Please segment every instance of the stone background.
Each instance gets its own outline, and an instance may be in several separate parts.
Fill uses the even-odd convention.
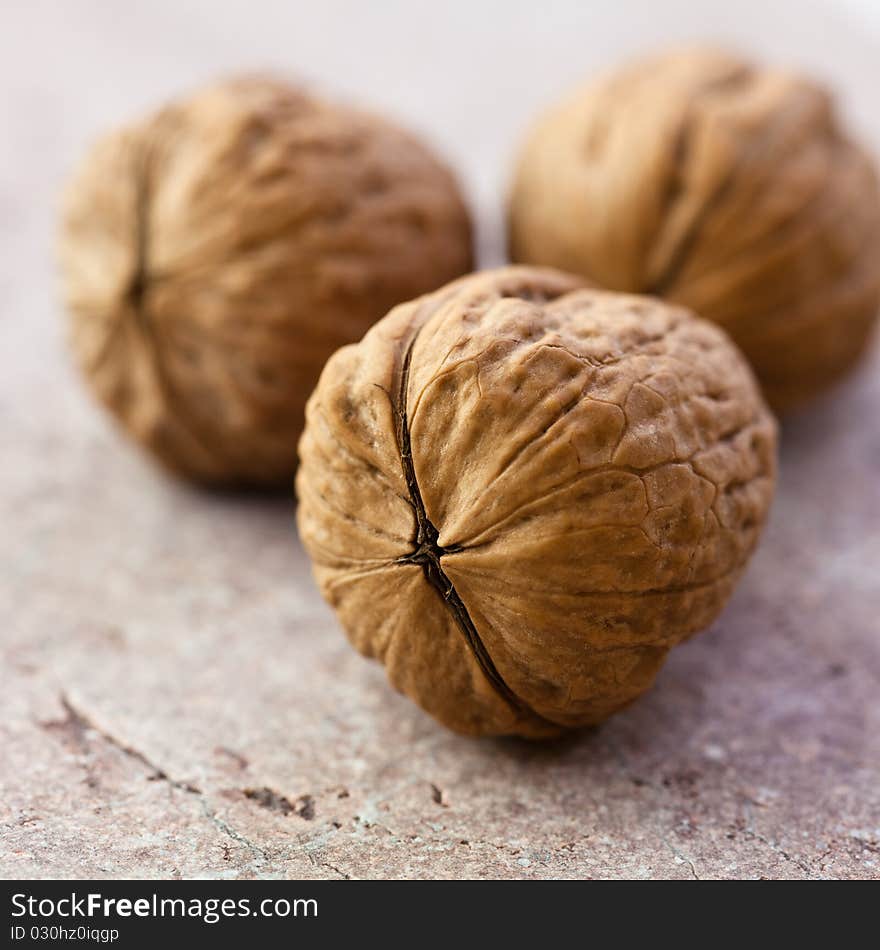
[[[231,70],[270,66],[313,79],[323,88],[385,109],[424,133],[458,166],[478,212],[484,265],[499,261],[500,204],[512,146],[535,111],[597,65],[655,43],[705,36],[810,67],[837,84],[856,127],[880,144],[876,99],[880,6],[868,0],[818,6],[809,2],[503,3],[183,3],[77,2],[4,4],[0,19],[0,430],[0,874],[9,877],[483,877],[880,878],[880,350],[847,385],[784,428],[780,492],[764,542],[727,611],[710,632],[674,652],[653,693],[603,727],[553,744],[465,740],[449,734],[388,688],[382,671],[353,654],[314,589],[293,525],[293,499],[204,493],[167,480],[126,443],[89,400],[66,362],[52,259],[54,208],[60,180],[94,133],[175,92]]]

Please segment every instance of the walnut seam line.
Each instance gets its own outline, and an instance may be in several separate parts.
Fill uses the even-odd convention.
[[[144,343],[150,353],[150,363],[156,383],[164,401],[179,408],[181,426],[192,440],[207,457],[212,459],[227,454],[218,447],[216,440],[213,444],[206,440],[192,414],[184,410],[185,400],[177,398],[176,388],[160,357],[161,344],[158,333],[147,311],[146,299],[148,288],[157,281],[150,271],[150,216],[152,196],[152,176],[153,152],[149,142],[141,145],[138,157],[136,180],[134,233],[135,267],[125,295]]]
[[[439,531],[428,518],[415,473],[407,411],[407,393],[412,353],[421,328],[419,326],[408,343],[404,358],[396,401],[393,405],[396,418],[396,439],[410,502],[416,517],[416,529],[411,552],[396,559],[395,563],[420,565],[428,583],[436,590],[453,617],[483,674],[499,695],[518,713],[543,718],[526,704],[512,691],[498,671],[476,628],[464,603],[441,565],[441,556],[461,550],[460,546],[445,548],[438,545]]]

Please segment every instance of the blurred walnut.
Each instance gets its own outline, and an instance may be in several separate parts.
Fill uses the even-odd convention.
[[[805,79],[785,73],[759,69],[726,55],[699,51],[641,62],[588,87],[548,115],[534,130],[522,154],[510,204],[510,243],[514,260],[563,267],[610,288],[664,296],[722,325],[747,354],[773,407],[783,409],[803,401],[843,375],[863,351],[880,304],[880,195],[875,172],[866,154],[842,133],[827,92]]]
[[[655,300],[586,289],[574,278],[547,269],[512,268],[471,276],[395,309],[359,342],[332,356],[309,403],[297,478],[300,532],[321,588],[359,651],[382,660],[393,684],[448,726],[463,733],[542,735],[602,720],[647,689],[671,647],[711,622],[727,599],[758,538],[771,499],[775,468],[775,426],[742,355],[715,326]]]
[[[431,289],[468,270],[471,263],[470,223],[451,174],[414,138],[376,117],[322,102],[277,81],[256,79],[222,83],[99,142],[66,192],[61,248],[65,294],[72,316],[72,342],[79,362],[99,398],[170,468],[202,481],[271,483],[293,476],[305,402],[327,357],[342,344],[357,339],[394,304]]]

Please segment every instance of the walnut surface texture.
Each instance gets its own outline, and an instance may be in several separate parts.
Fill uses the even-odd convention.
[[[380,118],[320,100],[278,80],[255,78],[217,84],[97,143],[65,193],[60,254],[74,353],[93,390],[132,434],[172,470],[205,482],[269,484],[293,477],[305,403],[328,356],[340,346],[357,339],[393,305],[437,287],[471,269],[471,225],[457,186],[449,171],[416,139]]]
[[[543,736],[600,721],[648,689],[671,647],[713,622],[737,581],[761,531],[774,488],[776,427],[746,361],[719,328],[658,300],[585,288],[578,279],[549,269],[516,267],[470,276],[394,310],[358,342],[332,356],[308,405],[297,477],[299,530],[320,587],[358,651],[383,662],[392,683],[447,726],[462,733]]]
[[[748,356],[773,407],[780,411],[802,403],[843,376],[863,352],[880,307],[880,195],[876,171],[865,151],[844,133],[828,92],[803,76],[753,66],[731,55],[695,50],[642,61],[590,84],[542,118],[529,136],[518,163],[509,205],[509,241],[514,261],[556,266],[585,276],[607,288],[664,296],[723,326]]]

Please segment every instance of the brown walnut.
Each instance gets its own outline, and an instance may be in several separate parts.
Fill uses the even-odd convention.
[[[708,51],[695,51],[645,60],[586,87],[540,120],[523,147],[509,206],[510,249],[515,261],[563,267],[608,288],[664,296],[723,326],[748,356],[774,409],[782,410],[803,402],[844,375],[864,350],[880,304],[880,197],[877,175],[866,153],[843,133],[828,92],[807,79],[784,72],[754,67],[736,58]]]
[[[299,528],[319,585],[358,650],[384,662],[391,682],[446,725],[461,733],[541,736],[602,720],[648,688],[671,647],[712,622],[729,595],[758,538],[774,490],[776,429],[746,361],[717,327],[660,301],[584,288],[578,279],[552,270],[519,267],[473,275],[394,310],[356,343],[332,356],[308,405],[297,478]]]
[[[72,345],[91,387],[131,433],[170,468],[201,481],[227,483],[273,483],[293,476],[306,401],[328,356],[340,346],[357,339],[393,305],[441,285],[470,269],[472,249],[469,219],[453,177],[420,142],[380,118],[321,101],[278,80],[246,79],[218,84],[98,143],[66,190],[61,246],[64,289],[72,320]]]

